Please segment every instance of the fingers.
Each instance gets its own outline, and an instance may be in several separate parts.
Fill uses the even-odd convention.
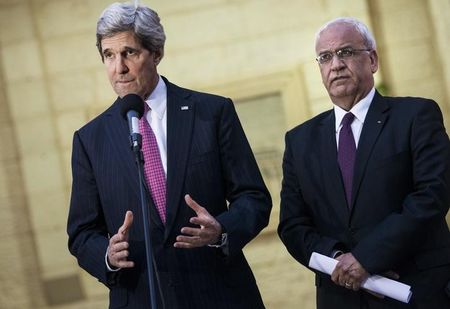
[[[176,236],[176,242],[174,243],[174,247],[179,248],[192,248],[201,247],[209,244],[213,244],[217,242],[221,233],[221,229],[220,231],[216,230],[218,229],[201,227],[201,228],[184,227],[180,230],[183,235]]]
[[[124,222],[117,232],[117,234],[113,235],[110,240],[110,245],[119,242],[128,240],[128,232],[133,222],[133,215],[132,211],[127,211],[125,217]]]
[[[174,248],[179,248],[190,249],[204,246],[205,245],[203,240],[198,236],[190,236],[181,235],[177,236],[176,241],[174,244]]]
[[[336,284],[344,287],[348,289],[351,289],[356,291],[360,289],[361,285],[368,276],[368,273],[364,269],[361,264],[357,261],[351,253],[347,253],[338,257],[337,260],[339,261],[334,270],[331,277],[332,281]]]
[[[185,197],[185,201],[188,206],[195,211],[198,216],[205,209],[199,205],[196,201],[191,198],[189,194],[186,194]]]
[[[120,228],[119,227],[118,233],[123,235],[128,236],[128,231],[131,226],[133,222],[133,215],[132,211],[127,211],[125,217],[123,224]]]
[[[197,216],[190,218],[189,222],[200,227],[183,227],[181,230],[182,235],[177,236],[174,247],[179,248],[194,248],[216,243],[217,242],[222,231],[222,227],[218,221],[214,217],[210,215],[208,211],[191,198],[187,193],[185,197],[186,204],[192,209],[193,209]]]
[[[344,286],[346,282],[347,282],[349,278],[348,277],[347,270],[349,269],[350,265],[348,261],[349,260],[346,260],[344,255],[342,255],[338,257],[339,261],[334,270],[332,273],[331,278],[333,282],[339,285]]]
[[[204,238],[206,235],[202,235],[205,233],[204,229],[198,228],[187,227],[183,227],[181,230],[181,233],[188,235],[195,236],[201,236],[201,234]]]
[[[188,206],[196,212],[197,216],[190,219],[190,223],[198,225],[202,227],[203,228],[212,228],[217,229],[220,225],[214,217],[210,215],[210,214],[205,208],[201,206],[195,201],[191,198],[189,194],[185,194],[185,201]]]
[[[346,266],[345,262],[342,262],[345,257],[344,255],[345,254],[341,255],[336,258],[339,262],[336,266],[331,276],[332,281],[336,284],[343,286],[344,286],[348,279],[345,275],[345,268],[347,268],[350,266]]]
[[[109,264],[117,268],[127,268],[134,267],[134,262],[126,260],[128,259],[129,253],[128,249],[129,245],[128,242],[118,242],[120,243],[113,244],[108,247],[108,260]]]
[[[134,262],[127,260],[129,253],[128,249],[129,247],[128,238],[129,230],[132,225],[133,221],[133,214],[131,211],[127,211],[125,215],[124,221],[121,227],[119,228],[117,233],[110,238],[107,252],[108,262],[111,266],[118,268],[129,268],[134,267]]]

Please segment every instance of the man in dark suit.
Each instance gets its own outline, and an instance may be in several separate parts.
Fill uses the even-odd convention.
[[[443,124],[442,115],[436,103],[429,99],[406,97],[400,98],[384,97],[375,90],[373,74],[378,70],[378,58],[374,39],[365,25],[352,18],[339,18],[328,23],[320,29],[316,37],[316,54],[323,82],[335,109],[323,113],[286,133],[286,147],[283,162],[283,179],[281,195],[281,211],[278,232],[291,255],[303,265],[307,265],[313,252],[337,258],[338,263],[331,276],[316,272],[317,308],[450,308],[450,301],[445,294],[445,287],[450,278],[450,236],[445,216],[449,208],[450,180],[450,143]],[[412,287],[412,298],[409,304],[371,294],[359,288],[370,274],[388,274]]]
[[[157,13],[147,7],[116,3],[108,7],[102,14],[97,25],[97,45],[113,88],[120,98],[108,109],[74,134],[72,161],[73,185],[68,223],[69,249],[82,267],[110,289],[110,308],[150,308],[150,300],[142,221],[140,208],[138,175],[133,153],[129,146],[128,124],[119,111],[120,99],[130,93],[138,94],[145,102],[147,111],[138,124],[150,133],[148,141],[144,135],[143,147],[153,147],[152,157],[145,161],[145,175],[147,182],[150,213],[150,234],[152,242],[158,308],[265,308],[253,275],[241,249],[267,225],[271,208],[271,200],[230,99],[181,88],[171,83],[157,73],[157,66],[163,56],[165,35]],[[156,162],[152,168],[158,169],[147,173],[147,162]],[[162,175],[162,181],[157,180],[155,175]]]

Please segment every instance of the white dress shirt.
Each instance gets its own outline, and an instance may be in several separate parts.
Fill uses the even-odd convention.
[[[351,125],[352,132],[355,140],[356,147],[358,147],[358,144],[364,122],[369,108],[375,94],[375,88],[372,88],[370,92],[361,100],[354,105],[350,111],[345,110],[334,104],[335,121],[336,143],[339,146],[339,134],[342,127],[342,120],[346,113],[351,112],[355,116],[354,120]]]

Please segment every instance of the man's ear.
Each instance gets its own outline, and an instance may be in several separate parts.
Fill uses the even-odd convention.
[[[371,69],[372,73],[376,73],[378,69],[378,55],[376,50],[372,50],[371,52],[370,50]]]
[[[154,62],[156,66],[159,64],[163,57],[163,51],[155,51],[154,54]]]

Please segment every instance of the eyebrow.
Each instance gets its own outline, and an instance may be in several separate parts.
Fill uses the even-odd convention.
[[[138,52],[142,49],[128,46],[124,46],[120,51],[119,53],[124,53],[122,52],[131,51]],[[109,53],[113,51],[109,48],[107,48],[103,50],[102,53],[104,56],[107,53]]]
[[[133,51],[137,52],[141,50],[141,48],[137,48],[133,47],[125,46],[123,51]]]
[[[335,52],[335,51],[347,48],[353,48],[351,44],[346,44],[348,45],[345,45],[341,47],[339,47],[333,50]],[[331,52],[332,50],[328,49],[327,50],[321,51],[317,54],[320,54],[318,55]]]

